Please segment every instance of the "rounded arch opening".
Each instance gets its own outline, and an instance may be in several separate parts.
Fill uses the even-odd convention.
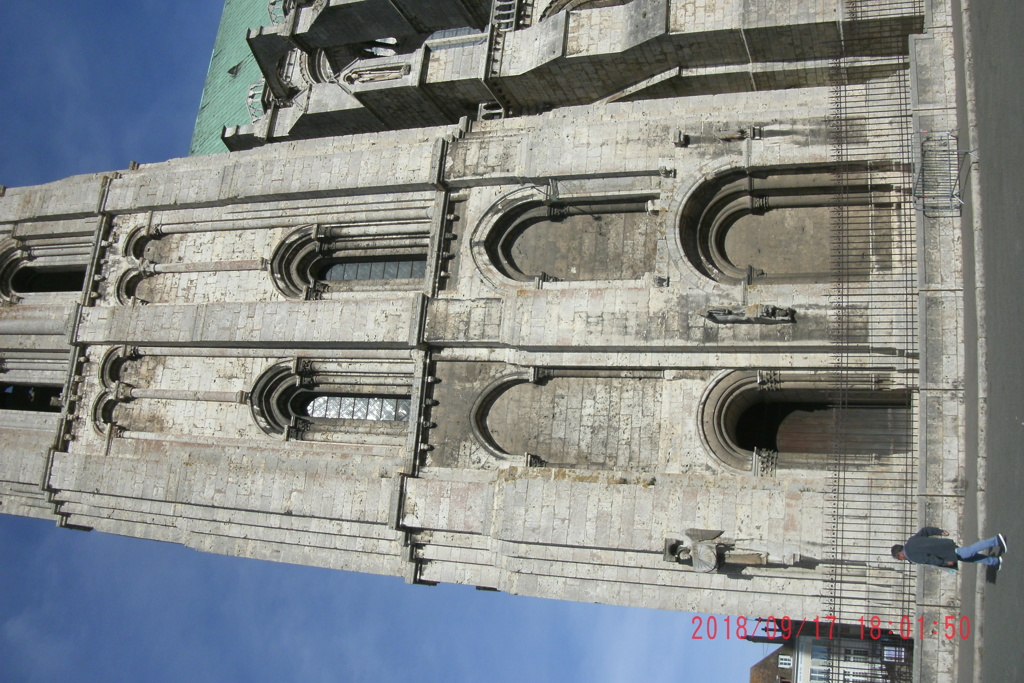
[[[388,383],[383,379],[372,380],[341,368],[300,359],[282,362],[268,368],[255,382],[248,398],[253,421],[267,434],[280,437],[305,439],[318,434],[313,440],[332,440],[325,434],[348,432],[377,432],[389,435],[402,435],[406,430],[406,424],[412,417],[412,404],[409,386],[400,380]]]
[[[834,207],[847,206],[891,207],[894,201],[892,185],[872,182],[870,172],[853,173],[854,181],[840,187],[835,181],[834,168],[825,164],[764,169],[739,169],[728,171],[706,181],[696,188],[684,205],[680,218],[679,233],[684,254],[693,267],[704,276],[719,281],[732,283],[755,277],[788,282],[828,282],[832,279],[830,259]]]
[[[269,368],[256,380],[250,393],[250,409],[254,421],[265,433],[277,436],[286,434],[292,418],[289,403],[299,385],[299,379],[293,372],[291,363],[283,362]]]
[[[49,293],[78,293],[84,289],[87,271],[86,254],[74,255],[52,256],[48,254],[46,245],[39,244],[38,249],[41,255],[36,259],[36,247],[8,237],[0,241],[0,300],[15,304],[26,295]],[[68,244],[68,250],[84,250],[81,244]]]
[[[833,401],[828,377],[810,373],[759,373],[755,371],[732,371],[710,386],[701,402],[699,416],[701,438],[708,449],[719,461],[733,469],[750,471],[756,467],[755,454],[760,451],[777,453],[779,467],[822,468],[837,449],[855,465],[881,464],[891,456],[906,452],[911,446],[911,424],[910,393],[902,389],[880,388],[872,377],[844,392],[842,406]]]
[[[86,273],[86,265],[76,265],[45,267],[36,267],[28,265],[22,265],[14,274],[11,280],[11,290],[18,294],[69,292],[81,292],[84,285]]]
[[[507,460],[512,454],[504,450],[499,446],[488,428],[487,419],[489,411],[496,400],[508,389],[516,385],[529,382],[531,378],[528,372],[517,372],[513,374],[500,377],[490,383],[478,394],[471,410],[470,420],[472,432],[480,445],[494,458],[498,460]]]
[[[534,368],[532,372],[504,377],[492,383],[477,401],[474,410],[474,431],[487,450],[498,458],[523,457],[534,466],[597,470],[655,471],[659,465],[660,415],[664,385],[660,373],[641,370],[602,369],[560,369]]]
[[[270,262],[270,272],[275,288],[286,297],[297,299],[317,298],[328,292],[367,288],[370,281],[374,289],[412,289],[421,287],[427,274],[427,236],[382,233],[371,237],[363,235],[348,235],[343,227],[307,225],[292,231],[276,247]]]
[[[648,196],[551,202],[541,200],[525,201],[502,214],[494,223],[483,241],[488,261],[505,277],[518,283],[537,280],[574,281],[637,279],[654,269],[660,228],[659,219],[647,213]]]

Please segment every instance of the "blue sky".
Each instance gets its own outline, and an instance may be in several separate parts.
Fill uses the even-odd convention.
[[[454,586],[407,586],[402,580],[208,555],[168,544],[57,529],[52,523],[0,516],[0,681],[588,681],[746,681],[750,666],[765,654],[764,646],[734,641],[691,641],[693,615],[524,598]],[[0,27],[0,93],[0,185],[17,186],[50,181],[73,174],[125,168],[131,160],[150,162],[186,155],[221,9],[220,0],[149,0],[77,2],[40,0],[7,4]]]

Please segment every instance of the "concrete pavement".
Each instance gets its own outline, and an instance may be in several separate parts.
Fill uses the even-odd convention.
[[[977,458],[967,458],[976,467],[967,477],[977,484],[968,490],[967,508],[977,516],[967,515],[967,529],[975,522],[978,538],[1002,532],[1008,536],[1010,548],[1003,571],[967,569],[977,573],[977,581],[964,580],[964,613],[972,616],[975,640],[961,649],[960,680],[999,681],[1024,681],[1024,654],[1018,636],[1024,598],[1024,526],[1018,504],[1024,479],[1024,399],[1024,365],[1020,358],[1024,333],[1024,300],[1021,295],[1024,236],[1020,223],[1024,212],[1024,188],[1021,181],[1024,164],[1024,50],[1020,48],[1019,27],[1024,19],[1024,5],[1017,0],[962,0],[965,41],[959,45],[958,59],[972,76],[960,98],[960,119],[964,124],[960,139],[963,151],[969,151],[970,176],[966,174],[964,227],[973,226],[975,260],[972,274],[977,286],[974,304],[977,337],[971,340],[972,325],[968,324],[968,365],[977,368],[976,383],[968,388],[967,403],[977,408],[973,429],[978,447]]]

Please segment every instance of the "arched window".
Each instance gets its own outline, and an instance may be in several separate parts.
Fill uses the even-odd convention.
[[[851,456],[888,456],[907,451],[910,446],[907,429],[909,417],[906,393],[880,392],[877,396],[861,395],[840,406],[828,401],[823,391],[808,401],[799,397],[764,393],[738,417],[735,427],[736,445],[745,450],[770,450],[786,455],[785,462],[791,466],[797,465],[796,454],[827,455],[833,451],[838,431],[842,430],[841,453]],[[805,460],[803,464],[814,464]]]
[[[860,253],[849,253],[848,258],[861,260],[873,270],[889,269],[885,234],[896,195],[892,185],[874,181],[869,171],[850,170],[849,180],[839,185],[831,169],[824,167],[791,167],[776,169],[737,171],[719,176],[705,183],[693,193],[683,209],[680,233],[684,253],[695,268],[707,277],[724,282],[738,282],[751,276],[791,282],[828,282],[831,278],[831,249],[833,212],[837,207],[874,206],[876,244],[870,236],[864,237]]]
[[[258,378],[249,397],[254,422],[266,433],[291,439],[331,441],[341,434],[367,433],[404,438],[408,430],[408,422],[412,419],[411,376],[403,372],[391,372],[383,361],[374,373],[369,366],[356,368],[340,362],[299,359],[272,366]]]
[[[883,378],[874,375],[847,379],[841,402],[836,402],[827,376],[810,373],[736,371],[727,374],[711,385],[701,402],[698,416],[703,441],[714,456],[731,468],[763,474],[775,468],[823,468],[829,455],[842,455],[848,467],[883,465],[894,455],[908,452],[912,443],[912,417],[910,392],[888,386]]]
[[[316,274],[316,279],[322,282],[342,282],[368,280],[396,280],[423,279],[426,271],[426,255],[417,257],[368,259],[358,259],[326,260]]]
[[[662,233],[659,219],[647,213],[648,196],[613,200],[561,202],[548,205],[541,201],[523,203],[500,218],[487,236],[486,247],[490,262],[506,277],[517,281],[546,280],[578,281],[638,279],[655,268],[658,240]]]
[[[385,226],[376,227],[369,235],[364,231],[339,227],[310,225],[299,228],[285,237],[275,250],[270,265],[274,284],[278,291],[289,298],[316,299],[331,293],[364,289],[422,289],[427,271],[427,257],[429,242],[429,229],[400,232]]]
[[[80,237],[15,239],[9,237],[0,240],[0,300],[16,303],[26,296],[41,294],[79,293],[83,290],[92,249],[91,241]]]
[[[299,410],[304,416],[316,420],[357,420],[406,422],[409,418],[410,400],[408,396],[340,394],[311,394],[301,393],[297,396]]]

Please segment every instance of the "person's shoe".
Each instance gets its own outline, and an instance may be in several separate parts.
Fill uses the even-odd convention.
[[[1004,555],[1007,551],[1007,547],[1006,540],[1002,533],[996,535],[999,542],[1000,551],[1000,555]]]
[[[1003,563],[1003,559],[1002,557],[998,557],[997,571],[1001,570]]]

